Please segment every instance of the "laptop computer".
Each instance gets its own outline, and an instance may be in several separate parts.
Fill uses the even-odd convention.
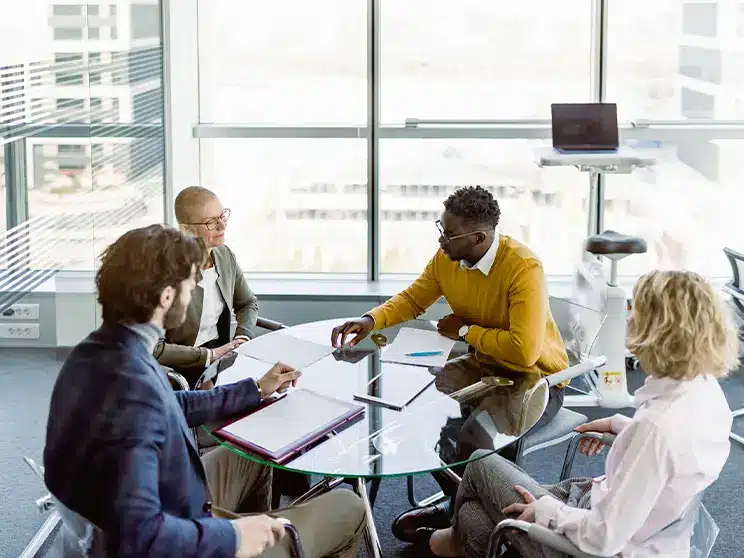
[[[617,105],[613,103],[557,103],[551,105],[553,148],[560,153],[605,152],[613,152],[617,151],[619,144],[617,116]]]

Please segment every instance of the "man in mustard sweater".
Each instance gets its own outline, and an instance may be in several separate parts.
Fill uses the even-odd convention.
[[[500,216],[499,204],[486,189],[476,186],[460,188],[445,200],[443,214],[437,223],[440,248],[417,280],[405,290],[360,318],[349,321],[332,331],[333,346],[356,345],[374,330],[386,328],[417,318],[443,295],[453,312],[438,322],[438,332],[449,338],[466,342],[475,350],[476,356],[459,364],[471,368],[486,363],[515,372],[551,374],[568,368],[568,360],[563,341],[550,312],[546,277],[540,260],[529,248],[514,239],[496,232]],[[447,505],[406,512],[395,521],[393,531],[401,540],[411,540],[416,528],[433,526],[446,521]],[[563,388],[552,387],[548,407],[535,428],[539,428],[553,418],[563,404]],[[434,475],[447,494],[454,494],[455,489],[445,476]]]

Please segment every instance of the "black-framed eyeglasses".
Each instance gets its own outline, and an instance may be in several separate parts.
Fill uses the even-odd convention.
[[[435,221],[435,225],[438,231],[440,236],[446,244],[454,240],[475,234],[481,233],[485,234],[485,231],[480,230],[476,231],[473,231],[456,235],[448,236],[445,232],[442,226],[441,221],[439,219]]]
[[[227,208],[224,208],[219,217],[212,218],[205,222],[193,223],[183,223],[186,225],[194,226],[198,225],[202,225],[206,227],[210,231],[214,230],[218,227],[220,222],[227,223],[231,214],[231,210]]]

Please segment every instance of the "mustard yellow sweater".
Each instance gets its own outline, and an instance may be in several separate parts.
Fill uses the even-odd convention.
[[[453,312],[471,326],[465,341],[475,348],[479,356],[510,370],[551,374],[565,369],[569,364],[563,341],[549,309],[547,283],[541,262],[529,248],[510,237],[502,235],[494,263],[488,276],[476,269],[462,269],[459,262],[452,261],[439,249],[419,278],[409,287],[369,313],[375,322],[375,330],[389,327],[418,317],[441,297],[445,298]]]

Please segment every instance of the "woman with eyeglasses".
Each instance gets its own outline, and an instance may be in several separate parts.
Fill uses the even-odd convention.
[[[180,228],[190,232],[204,241],[208,251],[207,261],[197,274],[197,287],[194,291],[185,322],[177,328],[166,331],[165,338],[156,345],[154,355],[160,364],[173,368],[187,379],[192,388],[207,366],[243,343],[253,337],[258,315],[258,300],[249,287],[232,251],[225,244],[225,235],[230,210],[223,207],[217,196],[206,188],[191,186],[180,192],[175,201],[175,212]],[[230,326],[233,313],[238,321],[234,337],[230,337]]]

